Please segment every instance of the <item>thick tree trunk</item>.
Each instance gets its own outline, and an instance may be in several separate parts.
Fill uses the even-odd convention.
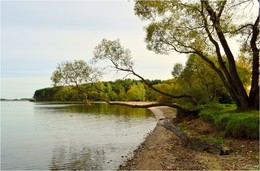
[[[255,89],[254,88],[254,92],[251,88],[249,99],[249,107],[256,110],[259,110],[259,87]]]
[[[253,59],[256,61],[253,61],[253,67],[252,88],[252,96],[249,98],[243,85],[240,79],[237,71],[235,62],[234,57],[231,51],[227,41],[221,27],[220,20],[221,15],[217,15],[213,8],[210,6],[208,1],[201,1],[202,5],[205,5],[207,11],[210,16],[210,20],[211,20],[215,29],[219,40],[221,44],[227,58],[228,62],[230,78],[227,82],[228,84],[228,90],[230,93],[233,99],[236,103],[238,108],[243,111],[246,110],[250,109],[251,104],[252,105],[256,105],[257,101],[257,99],[256,94],[259,93],[258,86],[258,82],[256,81],[256,77],[258,81],[259,71],[259,49],[257,49],[256,45],[255,45],[258,33],[259,33],[258,26],[259,20],[259,16],[255,23],[253,30],[253,35],[251,41],[251,45],[253,52]]]
[[[233,54],[232,53],[226,40],[224,35],[220,29],[217,29],[221,26],[217,26],[216,28],[218,36],[224,50],[228,60],[229,64],[229,70],[231,77],[231,81],[230,85],[233,90],[235,90],[235,94],[236,98],[233,100],[236,100],[237,105],[240,110],[246,110],[249,108],[248,97],[248,96],[244,87],[241,81],[237,72],[236,66]]]
[[[253,61],[252,72],[252,76],[251,89],[249,95],[249,103],[250,107],[255,109],[259,110],[259,49],[258,49],[256,44],[257,38],[259,35],[259,23],[260,17],[258,16],[252,28],[252,37],[250,43],[251,48],[253,53]]]

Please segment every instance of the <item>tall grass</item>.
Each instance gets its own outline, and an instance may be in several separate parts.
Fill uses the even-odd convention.
[[[217,104],[211,104],[209,105],[204,105],[202,110],[200,114],[200,117],[204,120],[214,125],[218,130],[223,132],[225,136],[230,136],[238,138],[253,139],[259,139],[259,113],[258,111],[238,112],[235,105]]]

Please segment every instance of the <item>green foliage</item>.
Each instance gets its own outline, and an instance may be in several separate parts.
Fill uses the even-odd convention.
[[[46,88],[38,90],[35,91],[33,98],[37,101],[51,101],[56,99],[54,98],[56,93],[60,91],[63,88],[61,87],[57,87],[53,88]]]
[[[169,92],[171,92],[169,93],[173,92],[173,86],[169,83],[164,82],[162,83],[161,83],[154,85],[154,87],[162,91]],[[170,103],[174,100],[173,99],[169,97],[156,92],[153,92],[154,98],[155,96],[156,101],[160,102]]]
[[[221,88],[219,93],[223,93],[223,86],[238,106],[239,110],[248,110],[252,107],[259,110],[259,49],[257,46],[259,43],[259,15],[250,10],[249,15],[243,15],[242,17],[238,11],[243,11],[252,1],[208,1],[204,0],[200,1],[152,1],[136,0],[134,9],[136,15],[147,22],[146,32],[146,36],[145,40],[147,45],[147,49],[160,54],[169,54],[173,51],[184,54],[194,55],[193,57],[198,56],[202,62],[197,62],[196,65],[202,67],[196,67],[196,73],[192,72],[195,68],[187,66],[183,71],[186,75],[183,83],[187,82],[183,92],[194,95],[202,103],[206,103],[217,100],[216,95]],[[240,51],[243,55],[247,54],[245,58],[253,60],[250,67],[241,68],[235,60],[236,57],[230,47],[229,38],[234,36],[241,36],[240,47]],[[174,77],[179,76],[179,69],[176,67],[173,72]],[[211,68],[211,71],[204,67],[205,63]],[[251,85],[250,93],[248,93],[248,87]],[[237,23],[237,18],[241,19]],[[191,78],[192,82],[188,82]]]
[[[232,98],[226,93],[222,92],[223,93],[219,92],[217,94],[218,98],[218,102],[222,104],[232,104],[233,102]]]
[[[181,74],[183,70],[183,68],[182,64],[178,63],[176,64],[175,64],[171,73],[173,77],[179,77]]]
[[[215,119],[215,125],[220,129],[224,130],[225,135],[230,136],[241,138],[254,139],[258,139],[259,137],[259,116],[257,112],[255,111],[250,111],[252,112],[234,113],[230,112],[224,113]]]
[[[144,100],[151,101],[156,101],[157,94],[152,93],[152,91],[141,81],[129,79],[123,80],[117,80],[114,82],[111,81],[107,82],[103,82],[89,83],[76,86],[59,86],[37,90],[35,91],[34,96],[35,101],[82,101],[82,97],[85,100],[89,100],[94,101],[98,100],[119,101],[146,101]],[[162,82],[161,80],[154,80],[156,81],[150,80],[155,84]],[[150,93],[149,97],[146,97],[147,92]]]
[[[227,144],[223,138],[219,137],[216,138],[211,136],[209,136],[203,135],[197,138],[200,140],[205,141],[209,143],[220,145],[226,145]]]
[[[53,73],[51,77],[51,79],[56,87],[56,85],[77,85],[89,82],[93,80],[95,77],[95,79],[99,78],[99,77],[101,73],[97,70],[93,68],[89,65],[83,60],[75,60],[72,62],[67,61],[57,65],[56,69]]]
[[[259,117],[258,117],[254,115],[252,116],[243,116],[231,117],[226,119],[226,127],[225,131],[226,135],[230,135],[235,137],[251,139],[259,139]]]
[[[216,128],[222,131],[223,131],[224,135],[226,136],[230,136],[238,138],[254,139],[258,139],[259,137],[259,111],[239,112],[235,111],[236,107],[235,105],[211,104],[209,105],[205,105],[204,104],[203,109],[200,114],[200,117],[206,121],[216,126]]]
[[[134,64],[131,57],[131,53],[129,49],[126,49],[122,47],[119,41],[119,40],[112,41],[105,39],[103,39],[100,44],[95,47],[94,54],[93,62],[97,62],[99,60],[106,60],[111,61],[116,69],[122,68],[125,70],[131,70]]]
[[[174,69],[172,72],[175,76],[174,81],[175,79],[175,84],[174,89],[175,87],[176,92],[181,92],[184,94],[189,94],[196,98],[199,103],[204,104],[214,101],[218,101],[218,100],[222,94],[227,94],[225,89],[219,77],[205,62],[197,55],[190,55],[186,64],[184,68],[180,69],[179,65],[175,65]],[[224,103],[226,99],[222,100]]]
[[[135,84],[133,84],[127,92],[126,96],[128,101],[145,101],[145,90],[143,84],[139,83]]]
[[[94,68],[89,65],[83,60],[74,60],[73,62],[69,62],[67,61],[62,63],[58,65],[56,69],[53,73],[51,77],[52,82],[53,80],[54,86],[60,85],[63,86],[67,86],[71,88],[71,90],[70,91],[66,90],[63,89],[61,92],[57,93],[55,98],[57,98],[62,101],[67,99],[74,100],[86,100],[86,96],[87,92],[84,92],[84,88],[83,90],[81,84],[91,82],[97,82],[101,74],[101,73],[98,69]]]

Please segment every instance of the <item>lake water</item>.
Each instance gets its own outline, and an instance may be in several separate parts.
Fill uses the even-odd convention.
[[[27,169],[44,170],[49,170],[60,169],[65,170],[77,169],[92,170],[117,169],[122,162],[126,160],[126,156],[131,157],[133,150],[143,141],[145,137],[156,126],[156,120],[151,111],[146,109],[132,108],[124,106],[110,106],[106,104],[94,104],[90,106],[66,104],[51,104],[24,102],[1,102],[1,170],[23,170]]]

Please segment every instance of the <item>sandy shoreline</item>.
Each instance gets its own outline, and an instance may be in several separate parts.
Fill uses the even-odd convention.
[[[146,137],[144,141],[134,152],[134,154],[132,158],[127,161],[122,165],[121,165],[119,170],[160,170],[171,169],[171,167],[164,164],[163,157],[166,157],[166,151],[172,149],[174,145],[170,142],[175,139],[177,141],[178,139],[174,134],[168,131],[162,126],[163,124],[163,119],[166,117],[171,120],[176,117],[176,113],[173,112],[172,108],[165,106],[159,106],[157,107],[153,107],[149,108],[154,114],[157,119],[157,124],[152,132]],[[144,103],[138,103],[142,105]],[[135,102],[134,105],[138,104]],[[164,143],[167,142],[169,143]]]
[[[145,138],[144,142],[140,144],[138,148],[134,151],[134,154],[132,158],[127,160],[124,164],[121,165],[119,170],[160,170],[165,169],[161,163],[158,159],[160,159],[160,155],[155,154],[157,153],[161,153],[162,155],[162,152],[160,152],[161,147],[160,146],[164,141],[168,141],[168,140],[173,134],[170,132],[166,131],[166,129],[162,126],[163,124],[163,120],[166,116],[164,115],[167,114],[167,118],[171,120],[176,117],[176,113],[173,112],[172,108],[165,106],[160,106],[156,107],[153,107],[147,108],[153,112],[157,120],[157,123],[153,131]],[[145,105],[154,104],[154,102],[119,102],[119,103],[128,105],[139,106]],[[168,146],[167,144],[164,145]]]
[[[170,169],[170,168],[164,165],[161,160],[161,156],[164,155],[164,151],[173,147],[172,146],[164,142],[170,142],[171,139],[174,135],[170,132],[169,132],[162,126],[163,124],[163,120],[166,116],[170,120],[176,117],[176,115],[170,107],[164,106],[160,106],[156,107],[153,107],[147,108],[152,111],[157,119],[157,124],[152,132],[145,138],[144,142],[140,144],[138,148],[134,151],[134,153],[133,157],[120,166],[119,170],[161,170]],[[151,103],[147,102],[129,102],[131,103],[127,103],[127,104],[142,105],[146,105]],[[174,138],[178,139],[177,137]],[[164,115],[166,114],[167,116]]]
[[[170,107],[164,106],[158,106],[149,108],[155,115],[157,119],[157,124],[154,129],[145,139],[134,152],[133,157],[120,166],[118,170],[244,170],[253,169],[255,170],[260,168],[259,159],[259,141],[241,140],[232,139],[226,140],[234,151],[229,155],[217,155],[202,151],[197,151],[184,147],[180,139],[173,133],[167,130],[163,126],[163,119],[166,117],[170,122],[176,117],[176,113]],[[206,134],[210,136],[215,133],[210,131],[210,124],[204,122],[199,119],[195,119],[182,124],[186,125],[185,129],[189,128],[189,132],[185,132],[190,136],[194,136],[195,133],[197,136],[204,135],[205,131],[211,132],[211,134]],[[121,102],[130,105],[146,105],[151,104],[151,102]]]

